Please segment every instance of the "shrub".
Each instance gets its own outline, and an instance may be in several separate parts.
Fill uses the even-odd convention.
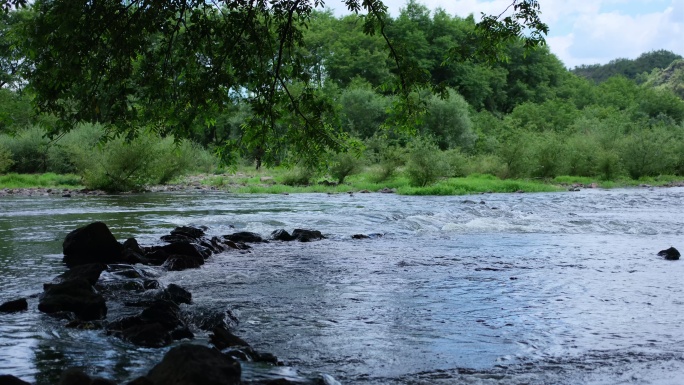
[[[11,167],[14,162],[12,159],[12,154],[9,149],[7,149],[4,145],[0,144],[0,174],[4,173]]]
[[[379,183],[387,180],[395,174],[397,169],[405,164],[407,155],[405,149],[400,146],[388,143],[386,139],[375,136],[365,141],[366,149],[365,155],[367,160],[377,166],[376,170],[372,178],[374,182]]]
[[[468,167],[469,158],[458,149],[452,149],[444,152],[444,158],[447,163],[448,167],[448,176],[453,177],[464,177],[469,174]]]
[[[503,178],[509,174],[506,166],[498,156],[489,154],[481,154],[483,155],[478,155],[468,158],[468,162],[466,170],[467,175],[471,176],[474,174],[485,174],[494,175],[500,178]]]
[[[544,178],[552,178],[558,175],[565,174],[566,164],[565,149],[563,143],[558,134],[551,132],[546,132],[539,135],[534,142],[534,146],[533,159],[535,163],[534,175]]]
[[[621,148],[621,156],[623,164],[632,179],[638,179],[644,176],[656,176],[660,174],[669,174],[674,168],[676,161],[673,151],[674,142],[671,138],[671,135],[663,128],[656,127],[633,132],[623,140]]]
[[[566,141],[566,148],[568,167],[568,171],[570,175],[579,176],[594,176],[598,174],[599,160],[602,150],[596,137],[592,135],[584,134],[580,133],[573,136]]]
[[[519,178],[529,176],[532,165],[532,135],[522,130],[513,130],[503,139],[497,152],[498,157],[504,165],[505,169],[501,175],[502,178]]]
[[[408,161],[406,167],[406,173],[409,179],[410,186],[424,187],[437,181],[440,177],[445,176],[448,172],[448,165],[443,154],[433,140],[422,137],[417,137],[409,145]]]
[[[352,175],[359,172],[363,166],[363,162],[358,155],[348,152],[344,152],[333,155],[331,159],[332,163],[329,168],[329,175],[336,180],[338,184],[342,184],[347,176]]]
[[[44,137],[44,131],[38,126],[32,126],[19,132],[14,136],[4,135],[0,136],[0,145],[4,145],[11,153],[13,164],[10,170],[14,172],[23,173],[41,173],[47,171],[48,159],[48,152],[49,140]]]
[[[104,143],[97,143],[103,132],[101,127],[86,125],[72,132],[63,145],[83,179],[84,185],[88,188],[115,192],[122,191],[140,190],[149,185],[165,183],[186,172],[201,166],[208,172],[214,165],[205,165],[207,152],[189,141],[174,142],[172,137],[161,138],[151,133],[143,133],[131,141],[127,141],[122,138],[113,139]]]
[[[309,185],[316,174],[315,170],[305,167],[295,166],[283,175],[282,178],[281,183],[288,186],[305,186]]]

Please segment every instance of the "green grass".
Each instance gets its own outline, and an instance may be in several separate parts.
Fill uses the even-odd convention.
[[[578,184],[588,185],[594,183],[603,188],[629,187],[643,185],[661,186],[669,183],[682,181],[682,177],[672,176],[665,176],[642,178],[638,180],[620,179],[613,181],[604,181],[597,178],[565,176],[560,176],[550,180],[517,180],[503,179],[487,174],[475,174],[462,178],[448,178],[426,187],[411,187],[408,179],[400,173],[382,182],[378,182],[376,173],[371,169],[348,177],[343,185],[328,185],[320,183],[331,179],[324,177],[313,178],[309,186],[289,186],[281,183],[288,170],[278,168],[257,170],[245,166],[232,174],[196,176],[175,180],[177,184],[187,184],[190,178],[203,185],[214,187],[236,193],[256,194],[335,193],[358,192],[365,190],[376,192],[386,188],[394,189],[400,195],[463,195],[487,192],[499,193],[564,191],[567,185]],[[80,177],[72,174],[63,175],[49,173],[45,174],[14,174],[0,175],[0,188],[82,188]],[[271,178],[262,181],[265,176]]]
[[[51,173],[39,174],[23,174],[9,173],[11,174],[0,175],[0,188],[16,189],[17,188],[82,188],[81,180],[80,176],[72,174],[63,174],[65,175]]]
[[[464,178],[450,178],[439,182],[431,186],[423,187],[418,187],[402,186],[396,191],[400,194],[407,195],[464,195],[484,192],[505,193],[511,193],[520,191],[527,192],[547,192],[562,191],[562,189],[553,185],[547,184],[541,182],[520,180],[502,180],[490,175],[472,175]]]

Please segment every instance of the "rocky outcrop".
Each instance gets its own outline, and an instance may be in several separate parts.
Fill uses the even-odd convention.
[[[123,246],[118,242],[105,223],[99,222],[95,222],[83,227],[78,228],[67,235],[63,243],[64,262],[70,267],[91,263],[115,263],[122,262],[121,257]]]

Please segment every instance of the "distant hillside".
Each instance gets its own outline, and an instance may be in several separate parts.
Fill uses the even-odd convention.
[[[649,74],[644,84],[650,87],[668,89],[672,91],[681,98],[684,99],[684,59],[680,59],[673,61],[666,69],[654,69],[650,75]]]
[[[666,50],[658,50],[642,54],[634,60],[630,59],[621,58],[613,60],[604,65],[597,64],[591,65],[583,65],[575,67],[572,72],[578,75],[594,81],[600,83],[615,75],[622,75],[633,80],[637,80],[637,76],[645,72],[650,73],[655,69],[662,69],[666,68],[674,61],[682,58],[682,56]]]

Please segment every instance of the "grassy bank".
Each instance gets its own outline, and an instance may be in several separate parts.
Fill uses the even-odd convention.
[[[545,192],[564,191],[574,186],[608,188],[633,187],[645,185],[658,186],[681,183],[682,178],[675,176],[663,176],[652,178],[643,178],[638,180],[624,179],[606,181],[594,178],[564,176],[543,180],[501,179],[491,175],[474,174],[467,177],[455,178],[445,178],[432,185],[424,187],[411,187],[407,177],[400,174],[379,182],[377,174],[373,169],[347,177],[343,184],[330,183],[330,178],[320,177],[312,177],[305,183],[293,183],[292,173],[296,171],[282,169],[256,170],[252,168],[241,168],[236,173],[213,175],[197,179],[201,185],[208,186],[237,193],[337,193],[365,191],[375,192],[385,189],[391,189],[401,195],[462,195],[489,192],[498,193],[527,192]]]
[[[9,173],[11,174],[0,175],[0,189],[40,188],[68,188],[72,189],[77,188],[83,188],[80,176],[73,174],[57,174],[53,173],[35,174],[25,174]]]
[[[282,169],[269,169],[255,170],[251,167],[242,167],[236,171],[228,173],[192,175],[178,178],[170,183],[181,188],[213,188],[230,192],[247,194],[254,193],[271,194],[294,193],[344,193],[365,191],[376,192],[388,189],[402,195],[462,195],[482,193],[546,192],[565,191],[572,187],[587,187],[610,188],[682,184],[682,178],[675,176],[661,176],[653,178],[643,178],[638,180],[624,179],[604,181],[592,178],[582,177],[562,176],[545,180],[500,179],[491,175],[474,174],[467,177],[442,179],[436,183],[425,187],[412,187],[407,177],[399,174],[379,182],[377,172],[370,170],[347,177],[343,184],[332,183],[329,178],[312,176],[308,178],[296,175],[297,171]],[[0,175],[0,189],[45,188],[83,188],[80,177],[73,174],[12,174]]]

